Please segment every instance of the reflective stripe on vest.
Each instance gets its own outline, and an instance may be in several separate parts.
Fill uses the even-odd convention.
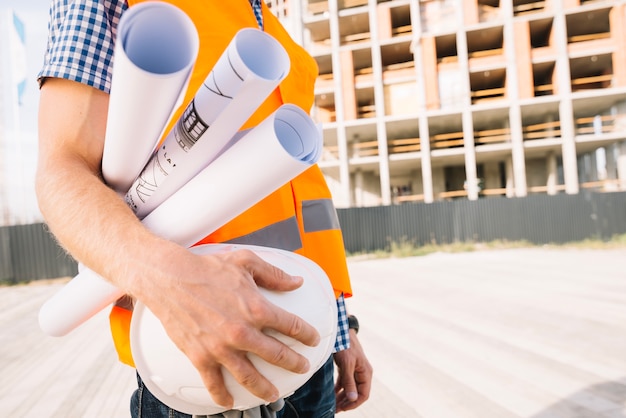
[[[282,221],[269,225],[243,236],[224,241],[228,243],[239,244],[261,245],[291,251],[299,250],[303,246],[296,217],[295,216]],[[302,212],[304,228],[304,233],[317,232],[328,230],[340,229],[339,222],[332,200],[328,199],[302,201]]]
[[[336,211],[331,199],[317,199],[315,200],[307,200],[302,202],[302,210],[304,229],[305,233],[322,231],[327,230],[340,229],[339,222]]]
[[[258,245],[290,251],[295,251],[302,248],[302,242],[299,231],[296,217],[294,216],[286,220],[272,224],[253,232],[240,237],[225,241],[226,243],[241,244]]]

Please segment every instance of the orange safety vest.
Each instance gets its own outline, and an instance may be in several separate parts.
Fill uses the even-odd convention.
[[[315,165],[236,218],[202,240],[198,244],[225,242],[258,245],[289,250],[312,259],[327,273],[337,296],[343,293],[345,297],[350,297],[352,293],[345,256],[343,239],[330,193],[319,167]],[[245,27],[258,28],[258,23],[248,0],[199,1],[195,0],[167,0],[185,12],[194,22],[200,38],[200,48],[183,105],[177,111],[172,119],[172,126],[190,102],[237,31]],[[264,31],[276,38],[284,47],[291,60],[290,72],[280,85],[257,110],[241,129],[256,126],[284,103],[293,103],[308,112],[313,105],[314,85],[318,70],[316,62],[307,52],[294,42],[265,4],[262,1]],[[129,334],[132,311],[116,305],[109,316],[113,338],[120,360],[134,367],[130,348]],[[127,4],[131,6],[146,0],[129,0]]]

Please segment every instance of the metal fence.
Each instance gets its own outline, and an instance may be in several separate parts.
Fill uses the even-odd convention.
[[[393,243],[407,242],[419,246],[427,244],[449,244],[457,242],[488,242],[497,240],[516,241],[525,241],[537,244],[553,243],[557,244],[590,239],[608,240],[614,236],[626,233],[626,192],[614,193],[583,193],[576,195],[534,195],[523,198],[489,198],[472,201],[464,199],[427,204],[409,203],[393,206],[341,209],[337,211],[344,236],[346,250],[350,253],[358,253],[389,249]]]
[[[626,192],[614,193],[583,193],[576,195],[536,195],[523,198],[490,198],[473,201],[463,200],[436,202],[431,204],[407,203],[401,205],[361,208],[339,209],[338,213],[344,236],[346,250],[350,253],[358,253],[389,249],[393,243],[407,242],[417,246],[427,244],[448,244],[458,242],[488,242],[496,240],[525,241],[536,244],[563,243],[593,238],[605,240],[626,233]],[[0,283],[14,283],[38,279],[74,276],[77,272],[76,262],[61,249],[42,224],[0,227]]]
[[[48,231],[44,224],[32,224],[30,225],[21,225],[0,227],[0,283],[6,283],[11,284],[33,280],[73,276],[77,274],[77,264],[57,243]]]

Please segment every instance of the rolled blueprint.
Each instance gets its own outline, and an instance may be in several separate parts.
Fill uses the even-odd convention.
[[[156,234],[185,246],[189,247],[237,216],[298,175],[318,160],[322,146],[322,138],[315,124],[305,112],[295,105],[285,104],[235,143],[191,180],[155,209],[142,220],[143,224]]]
[[[126,201],[140,219],[144,217],[205,167],[220,153],[230,140],[289,72],[290,64],[288,55],[280,43],[260,29],[246,28],[237,32],[195,96],[166,138],[126,194]]]
[[[124,295],[123,291],[113,285],[91,270],[79,264],[79,273],[54,295],[44,303],[40,309],[38,316],[39,325],[43,332],[50,336],[59,337],[65,335]]]
[[[164,2],[145,2],[132,7],[122,15],[118,28],[112,79],[102,167],[104,177],[107,184],[121,194],[125,194],[152,154],[175,108],[181,105],[199,49],[199,40],[194,24],[186,14],[176,7]]]
[[[246,210],[317,162],[322,148],[322,138],[321,133],[309,116],[299,107],[287,104],[282,106],[260,124],[247,132],[219,155],[215,160],[160,205],[142,220],[143,224],[157,235],[189,247]],[[39,312],[39,323],[42,330],[50,336],[64,336],[124,294],[91,270],[84,269],[56,294],[43,305]]]

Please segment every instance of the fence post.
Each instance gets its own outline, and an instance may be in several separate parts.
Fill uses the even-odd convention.
[[[13,266],[12,255],[11,241],[9,227],[4,227],[0,227],[0,284],[15,284],[15,278]]]

